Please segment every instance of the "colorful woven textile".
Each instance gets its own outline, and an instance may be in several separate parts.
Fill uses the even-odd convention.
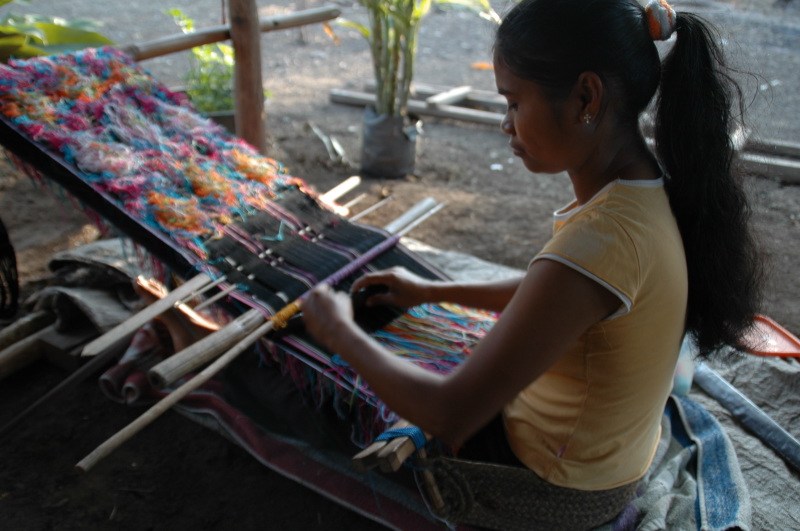
[[[268,208],[269,202],[285,187],[302,186],[302,181],[286,175],[277,161],[260,155],[246,143],[226,133],[224,129],[194,112],[183,94],[173,92],[157,81],[125,54],[112,48],[86,50],[78,53],[19,61],[0,66],[0,112],[30,138],[76,167],[94,188],[119,204],[130,216],[163,232],[184,248],[193,249],[201,258],[205,256],[202,240],[220,233],[221,227],[256,211]]]

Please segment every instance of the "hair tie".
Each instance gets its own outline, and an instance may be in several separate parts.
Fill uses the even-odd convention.
[[[668,4],[666,0],[650,0],[645,9],[647,23],[650,34],[653,40],[668,40],[675,30],[676,14],[673,8]]]

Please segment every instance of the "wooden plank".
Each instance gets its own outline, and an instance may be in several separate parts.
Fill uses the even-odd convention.
[[[408,104],[408,112],[416,115],[455,119],[495,126],[499,127],[504,115],[498,113],[448,105],[441,105],[434,107],[428,107],[424,101],[410,100]],[[367,93],[334,89],[329,92],[331,102],[362,106],[374,105],[376,96]]]
[[[754,153],[743,153],[740,155],[742,167],[746,171],[770,178],[786,184],[800,184],[800,160],[796,160],[780,157],[775,157]]]

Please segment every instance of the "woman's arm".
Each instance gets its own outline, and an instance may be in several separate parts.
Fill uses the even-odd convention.
[[[592,280],[562,264],[548,260],[539,260],[533,264],[493,328],[458,369],[448,375],[433,373],[394,356],[353,323],[350,301],[346,295],[334,293],[328,286],[321,286],[312,291],[305,301],[303,314],[308,330],[330,350],[339,354],[365,379],[380,398],[399,415],[446,442],[461,443],[498,413],[517,394],[545,371],[592,325],[615,311],[621,302],[613,294]]]

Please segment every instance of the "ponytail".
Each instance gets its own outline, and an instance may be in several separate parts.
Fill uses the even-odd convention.
[[[733,125],[732,104],[743,110],[741,91],[728,72],[717,36],[701,19],[691,14],[679,13],[675,20],[676,42],[663,63],[655,124],[656,153],[667,173],[665,186],[682,236],[687,260],[689,287],[686,329],[694,338],[702,355],[726,345],[742,347],[742,336],[751,325],[758,309],[762,272],[754,239],[749,230],[750,211],[741,181],[733,172],[735,150],[730,135]]]

